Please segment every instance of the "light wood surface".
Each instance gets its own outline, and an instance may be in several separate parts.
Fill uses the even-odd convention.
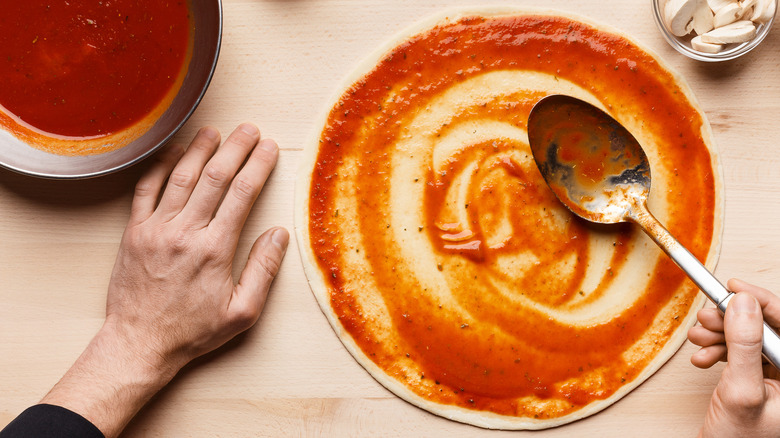
[[[547,431],[514,433],[489,431],[435,417],[399,399],[370,378],[342,346],[319,309],[304,277],[296,242],[292,243],[259,323],[247,333],[188,367],[135,418],[124,436],[531,436],[659,437],[696,435],[721,368],[700,371],[688,363],[694,347],[687,343],[658,373],[614,406],[585,420]],[[118,174],[87,181],[45,181],[0,170],[0,428],[30,405],[36,403],[70,366],[102,323],[107,283],[128,214],[133,185],[145,166],[141,165]],[[224,0],[224,39],[217,72],[205,99],[175,141],[186,142],[201,125],[214,125],[226,135],[238,122],[252,121],[282,146],[279,162],[248,222],[239,249],[239,259],[245,258],[252,240],[271,225],[282,225],[292,231],[294,182],[303,145],[315,130],[314,121],[352,67],[389,37],[418,20],[450,6],[482,3],[462,1],[358,0]],[[549,8],[576,13],[623,30],[660,55],[685,77],[709,117],[722,158],[726,190],[726,217],[722,254],[715,274],[724,281],[733,275],[780,291],[780,226],[780,174],[778,170],[780,143],[780,30],[774,31],[756,51],[731,63],[709,65],[692,61],[670,49],[654,25],[650,1],[603,0],[495,0],[490,3]]]

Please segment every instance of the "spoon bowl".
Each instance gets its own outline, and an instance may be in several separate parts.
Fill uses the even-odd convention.
[[[529,142],[536,162],[547,183],[562,203],[579,216],[597,223],[611,223],[626,222],[635,202],[645,202],[649,194],[651,180],[649,163],[643,150],[635,138],[620,124],[601,110],[578,99],[562,95],[552,95],[541,100],[531,111],[528,124]]]
[[[694,282],[717,307],[723,313],[734,294],[729,291],[684,247],[673,237],[649,211],[647,204],[651,183],[650,165],[646,155],[635,137],[615,119],[600,109],[586,102],[569,96],[550,95],[537,102],[530,112],[527,125],[529,144],[538,168],[548,185],[562,203],[575,214],[592,222],[610,224],[629,221],[638,224]],[[764,322],[763,335],[763,354],[776,368],[780,370],[780,336]]]

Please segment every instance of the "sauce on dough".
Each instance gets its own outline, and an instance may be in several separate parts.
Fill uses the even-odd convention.
[[[0,103],[6,115],[0,122],[12,131],[19,130],[9,113],[24,126],[45,134],[77,138],[110,135],[135,124],[161,103],[179,78],[187,55],[190,30],[188,5],[186,0],[162,1],[121,0],[53,2],[37,0],[6,1],[0,21],[0,77],[4,78],[0,91]]]
[[[666,186],[655,188],[670,210],[665,224],[701,261],[706,257],[713,238],[715,187],[710,152],[701,137],[702,119],[668,71],[627,39],[566,18],[542,16],[465,18],[433,28],[402,43],[381,59],[377,66],[348,89],[330,113],[322,134],[309,192],[309,228],[311,248],[328,283],[329,303],[340,323],[365,355],[381,370],[420,397],[431,402],[511,416],[545,419],[564,416],[605,398],[636,378],[656,355],[689,312],[698,291],[669,259],[659,256],[635,290],[625,290],[637,298],[605,320],[579,326],[551,317],[548,309],[574,309],[599,300],[627,264],[640,232],[627,224],[608,229],[590,225],[569,213],[549,190],[531,160],[527,143],[513,138],[478,140],[458,150],[437,166],[429,156],[423,171],[407,177],[409,185],[422,192],[423,203],[414,210],[391,210],[392,197],[403,197],[392,184],[398,150],[411,120],[428,110],[426,104],[457,84],[486,73],[504,70],[531,70],[573,82],[599,99],[617,119],[633,116],[657,136],[658,155],[651,157],[654,175],[666,174]],[[461,107],[430,136],[444,138],[457,127],[490,119],[525,129],[528,112],[545,93],[520,91]],[[582,290],[588,265],[598,262],[589,258],[593,235],[607,236],[614,248],[594,288]],[[422,266],[402,252],[403,245],[422,239],[432,251],[429,265]],[[421,218],[418,226],[396,230],[394,214]],[[534,261],[516,269],[501,264],[512,257],[529,257]],[[382,302],[368,305],[362,298],[368,288],[376,288]],[[432,151],[403,150],[410,160]],[[355,271],[356,256],[368,269]],[[389,315],[389,321],[378,321],[375,315]]]

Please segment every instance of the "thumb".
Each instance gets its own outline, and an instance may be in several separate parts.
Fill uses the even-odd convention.
[[[287,248],[289,240],[289,234],[286,229],[280,227],[266,231],[254,243],[250,251],[248,260],[241,274],[232,299],[230,305],[232,312],[241,323],[247,328],[256,322],[264,305],[270,286],[279,269]]]
[[[724,316],[724,329],[728,353],[728,363],[724,376],[729,383],[728,388],[729,395],[723,394],[738,406],[749,408],[764,401],[764,390],[762,360],[761,352],[762,348],[762,341],[763,319],[760,305],[754,297],[747,293],[737,293],[729,303]]]

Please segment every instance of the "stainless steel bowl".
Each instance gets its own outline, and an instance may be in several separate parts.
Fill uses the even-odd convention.
[[[676,50],[686,56],[693,59],[706,62],[716,62],[732,60],[741,56],[749,52],[759,45],[768,34],[774,21],[774,17],[766,23],[756,25],[756,36],[752,39],[743,43],[728,45],[723,51],[716,53],[707,53],[699,51],[693,49],[690,42],[691,36],[679,37],[675,36],[666,26],[663,16],[663,8],[668,0],[652,0],[654,14],[657,26],[665,40]]]
[[[0,130],[0,165],[9,169],[32,176],[57,179],[76,179],[93,177],[108,174],[127,167],[144,159],[160,148],[171,139],[193,113],[206,91],[213,75],[217,63],[222,34],[222,7],[221,0],[190,0],[191,13],[193,22],[193,49],[186,75],[178,92],[167,109],[148,131],[125,146],[113,151],[101,154],[82,156],[67,156],[51,154],[30,146],[8,132]]]

